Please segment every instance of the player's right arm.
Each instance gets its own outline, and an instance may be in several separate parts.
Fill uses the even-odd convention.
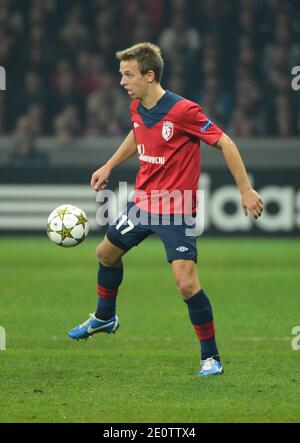
[[[133,130],[131,130],[125,139],[117,150],[107,163],[101,167],[93,173],[91,179],[91,183],[90,183],[94,190],[98,191],[105,188],[107,185],[107,181],[113,169],[126,161],[130,158],[137,152],[136,143],[134,135]]]
[[[250,185],[245,167],[237,147],[233,141],[204,114],[203,115],[202,108],[197,104],[192,102],[186,101],[187,105],[184,109],[181,120],[181,126],[189,133],[198,137],[206,143],[222,150],[226,163],[234,178],[241,193],[242,204],[245,215],[249,212],[257,219],[261,215],[263,208],[263,202],[261,197]]]

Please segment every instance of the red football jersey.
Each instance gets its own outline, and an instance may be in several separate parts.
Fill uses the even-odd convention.
[[[149,212],[164,214],[171,214],[194,213],[197,207],[196,196],[200,174],[200,139],[211,145],[215,144],[224,133],[203,114],[200,106],[193,102],[168,91],[166,92],[152,109],[145,109],[139,99],[133,100],[130,106],[132,125],[137,145],[138,155],[140,162],[140,167],[136,180],[134,201],[140,207]]]

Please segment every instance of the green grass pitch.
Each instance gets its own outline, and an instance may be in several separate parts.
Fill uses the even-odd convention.
[[[0,325],[5,327],[7,336],[7,351],[0,351],[0,422],[93,422],[102,423],[159,422],[163,423],[220,422],[300,422],[300,352],[292,349],[292,328],[300,324],[300,240],[270,239],[222,239],[200,238],[198,242],[200,280],[211,300],[213,306],[218,343],[225,371],[225,375],[203,379],[197,377],[200,358],[198,344],[187,314],[187,309],[176,290],[170,266],[166,261],[162,244],[157,239],[148,239],[124,257],[125,275],[118,297],[118,309],[121,325],[116,334],[96,334],[90,341],[74,342],[66,335],[69,329],[85,320],[96,307],[96,261],[94,252],[98,240],[91,237],[76,248],[66,249],[58,247],[44,238],[1,238],[0,253]]]

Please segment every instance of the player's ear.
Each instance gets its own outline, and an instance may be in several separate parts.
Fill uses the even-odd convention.
[[[148,70],[146,74],[146,78],[148,83],[153,83],[155,80],[155,73],[154,71],[150,69],[151,70]]]

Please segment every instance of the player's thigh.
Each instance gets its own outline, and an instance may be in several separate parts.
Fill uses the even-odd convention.
[[[115,245],[105,236],[102,242],[97,246],[96,251],[97,256],[99,261],[104,265],[109,266],[113,266],[119,263],[120,263],[122,257],[127,251],[124,250]]]
[[[187,227],[184,223],[176,225],[172,222],[169,224],[161,224],[154,227],[154,231],[160,238],[164,245],[167,257],[167,260],[171,263],[175,260],[191,260],[197,263],[197,240],[196,236],[187,235]]]
[[[114,222],[110,225],[106,235],[108,240],[117,247],[125,251],[129,251],[133,247],[138,245],[146,238],[153,233],[151,226],[147,223],[142,223],[140,219],[139,214],[140,209],[133,204],[134,203],[129,203],[126,208],[122,211]]]
[[[201,287],[198,275],[197,268],[195,261],[193,260],[178,259],[173,261],[172,262],[172,269],[175,281],[178,289],[181,294],[186,298],[188,298],[197,293],[201,288]]]

